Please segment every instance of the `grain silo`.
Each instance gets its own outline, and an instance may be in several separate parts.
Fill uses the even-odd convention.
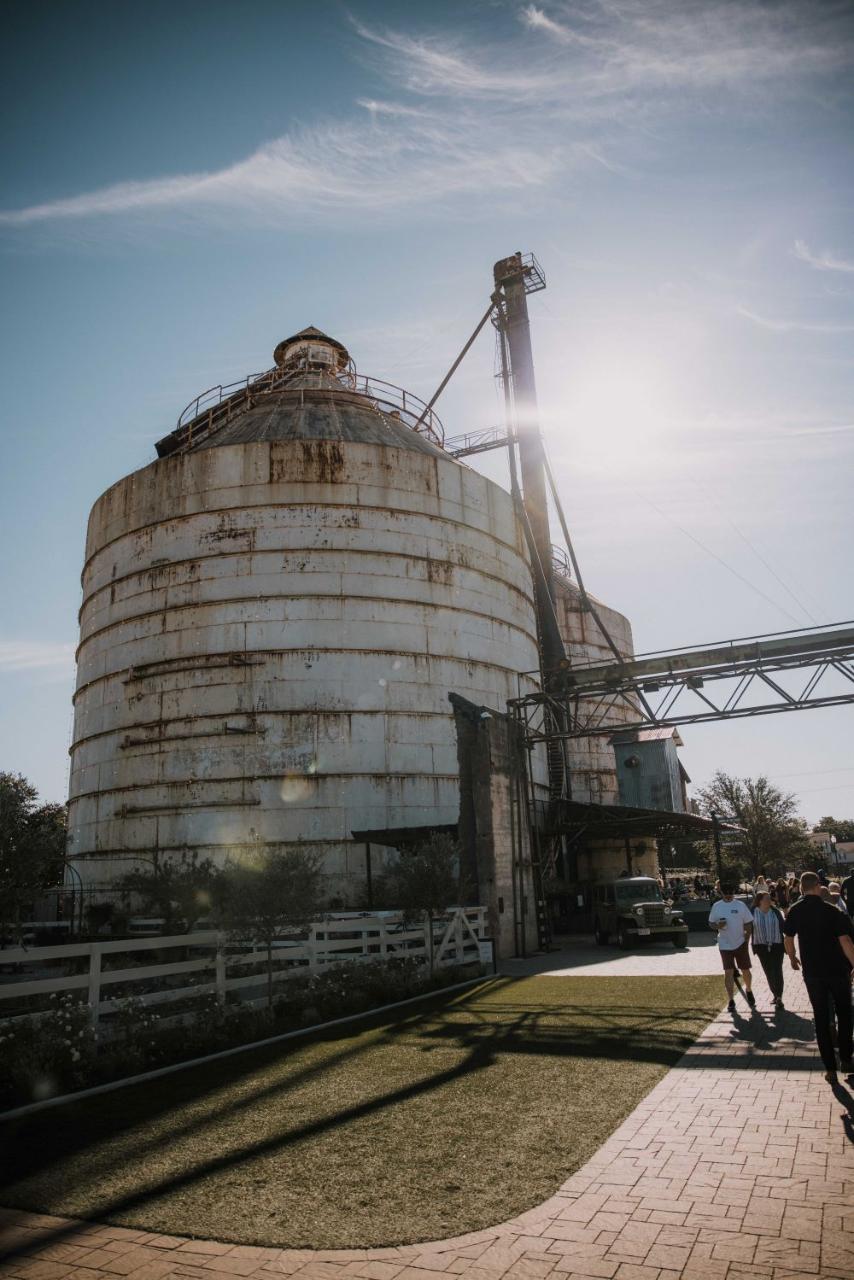
[[[197,399],[158,448],[159,459],[108,488],[91,510],[86,547],[70,792],[70,851],[91,895],[109,889],[121,873],[153,855],[225,858],[304,843],[323,853],[329,903],[357,904],[364,884],[364,846],[350,838],[353,830],[453,823],[459,809],[457,754],[449,690],[501,709],[518,690],[518,674],[539,667],[529,554],[509,493],[444,452],[440,423],[410,394],[358,375],[343,345],[311,327],[278,345],[272,370]]]

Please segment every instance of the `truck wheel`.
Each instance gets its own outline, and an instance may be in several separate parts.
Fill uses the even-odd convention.
[[[618,945],[621,950],[628,951],[632,945],[632,937],[628,930],[621,928],[618,933]]]
[[[672,940],[673,944],[676,949],[684,950],[687,949],[687,938],[683,937],[674,937]]]
[[[596,943],[601,946],[607,945],[609,938],[609,933],[601,927],[599,920],[595,922],[594,934]]]

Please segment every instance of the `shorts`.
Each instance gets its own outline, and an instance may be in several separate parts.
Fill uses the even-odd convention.
[[[751,963],[748,943],[746,939],[737,949],[720,949],[720,953],[724,970],[736,969],[743,971],[751,969]]]

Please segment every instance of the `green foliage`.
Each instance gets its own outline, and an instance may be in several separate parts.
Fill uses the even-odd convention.
[[[9,929],[19,941],[22,921],[36,899],[46,890],[62,884],[66,837],[66,814],[64,806],[53,804],[37,805],[38,790],[20,774],[0,772],[0,934]]]
[[[8,1019],[0,1024],[0,1101],[10,1105],[46,1098],[63,1091],[85,1087],[89,1080],[96,1052],[96,1038],[91,1026],[89,1006],[70,993],[59,995],[50,995],[49,1012],[38,1017]]]
[[[775,877],[790,869],[797,869],[806,863],[814,852],[807,838],[806,823],[798,816],[796,796],[783,792],[761,775],[755,779],[733,777],[718,770],[709,786],[699,792],[700,808],[706,814],[717,813],[723,821],[732,821],[744,829],[737,836],[725,834],[726,847],[723,855],[729,871],[749,872],[753,877],[762,872]]]
[[[101,1034],[92,1032],[89,1007],[70,994],[52,998],[47,1016],[14,1019],[0,1025],[0,1107],[11,1107],[212,1053],[256,1040],[379,1007],[471,977],[472,973],[450,967],[431,977],[418,957],[400,956],[331,966],[316,974],[291,974],[276,999],[272,1012],[237,1002],[223,1005],[213,994],[197,997],[182,1024],[169,1023],[168,1013],[135,997],[122,1001],[117,1010],[107,1017]]]
[[[151,863],[128,872],[116,883],[126,904],[134,896],[143,898],[144,909],[163,918],[165,933],[190,931],[197,919],[209,913],[220,873],[211,859],[199,860],[195,853],[180,860],[172,859],[162,860],[155,854]]]
[[[322,879],[319,856],[305,849],[296,848],[276,853],[269,853],[255,861],[229,864],[218,878],[214,890],[214,909],[219,920],[229,932],[243,940],[251,938],[262,943],[267,950],[267,973],[268,1009],[273,1010],[273,943],[282,932],[303,929],[320,914]]]
[[[86,911],[88,930],[96,935],[100,929],[108,925],[112,925],[116,917],[115,903],[111,902],[92,902],[87,905]]]
[[[431,972],[434,968],[432,921],[462,899],[462,887],[460,881],[460,853],[458,844],[446,833],[434,832],[410,851],[402,852],[397,863],[390,868],[386,878],[385,893],[402,913],[405,922],[426,918]]]
[[[844,842],[854,841],[854,819],[844,819],[838,820],[830,816],[825,816],[811,829],[815,832],[820,831],[827,831],[832,835],[836,837],[837,841]]]
[[[449,907],[458,903],[461,896],[459,868],[459,846],[445,833],[434,833],[410,851],[401,853],[399,860],[387,873],[387,893],[396,908],[402,911],[406,920],[418,919],[426,915],[430,918],[443,914]]]

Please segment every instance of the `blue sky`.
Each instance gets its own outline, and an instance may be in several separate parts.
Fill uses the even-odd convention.
[[[493,260],[519,249],[537,253],[549,286],[531,305],[544,428],[589,588],[631,618],[639,651],[851,618],[854,403],[854,14],[849,4],[593,0],[539,5],[492,0],[455,4],[148,1],[144,4],[8,2],[0,89],[3,434],[4,609],[0,621],[0,767],[24,771],[50,800],[65,797],[79,582],[88,509],[104,487],[154,458],[153,444],[200,389],[268,367],[278,339],[311,322],[345,341],[361,369],[428,396],[487,304]],[[768,776],[799,795],[805,816],[854,814],[853,710],[842,708],[684,730],[683,761],[697,784],[717,769]],[[438,406],[450,436],[501,422],[491,335],[485,333]],[[501,463],[489,456],[482,469],[501,479]]]

